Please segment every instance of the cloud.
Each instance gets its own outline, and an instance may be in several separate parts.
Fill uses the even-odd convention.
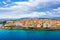
[[[49,12],[53,15],[60,15],[60,7],[58,7],[58,8],[50,10]]]
[[[59,4],[60,4],[60,0],[30,0],[28,2],[14,2],[9,6],[9,4],[6,5],[4,5],[8,7],[0,7],[0,18],[25,18],[25,17],[56,17],[57,16],[59,17],[60,14],[60,11],[59,10],[60,10],[60,7],[59,7],[60,5]],[[3,2],[4,4],[6,4],[6,2]],[[58,5],[57,7],[56,5]],[[10,1],[11,2],[11,1]],[[58,14],[57,13],[58,13]],[[57,14],[57,15],[56,14]]]
[[[8,4],[5,2],[3,2],[3,4]]]
[[[15,14],[15,12],[10,12],[10,13],[9,12],[6,12],[4,15],[3,14],[0,14],[0,16],[1,18],[34,18],[34,17],[38,17],[39,18],[40,17],[40,18],[51,18],[52,17],[53,18],[53,17],[59,17],[60,15],[56,15],[59,14],[57,12],[59,10],[59,8],[58,9],[53,9],[53,11],[46,11],[46,12],[31,12],[31,13],[21,14],[19,13],[19,14]],[[13,14],[10,14],[10,13],[13,13]],[[54,14],[54,13],[57,13],[57,14]],[[17,12],[16,12],[17,13]],[[9,14],[8,13],[9,13]]]
[[[51,13],[47,11],[48,12],[34,12],[27,14],[14,14],[14,11],[13,14],[11,14],[5,13],[5,15],[1,14],[0,17],[2,18],[34,18],[35,17],[40,18],[38,17],[43,18],[43,17],[46,18],[50,18],[50,14],[51,15],[53,14]],[[4,16],[5,17],[3,17],[3,16]]]
[[[34,7],[39,5],[43,6],[42,5],[46,6],[46,4],[51,3],[55,3],[53,4],[58,3],[60,2],[60,0],[29,0],[29,2],[14,2],[18,5],[26,5],[30,7]]]

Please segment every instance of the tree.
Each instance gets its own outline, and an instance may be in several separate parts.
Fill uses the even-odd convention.
[[[6,23],[6,21],[4,21],[3,24],[4,26]]]

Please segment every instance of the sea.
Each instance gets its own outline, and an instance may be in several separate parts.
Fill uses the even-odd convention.
[[[0,40],[60,40],[60,30],[0,30]]]

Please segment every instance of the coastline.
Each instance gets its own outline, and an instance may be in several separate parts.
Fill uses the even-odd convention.
[[[60,31],[60,29],[0,29],[1,30],[18,30],[29,31]]]

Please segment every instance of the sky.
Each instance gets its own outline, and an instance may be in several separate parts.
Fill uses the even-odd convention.
[[[3,18],[13,18],[11,19],[16,18],[28,18],[26,17],[30,18],[34,18],[36,17],[43,18],[52,18],[59,17],[60,19],[60,0],[0,0],[0,19]]]

